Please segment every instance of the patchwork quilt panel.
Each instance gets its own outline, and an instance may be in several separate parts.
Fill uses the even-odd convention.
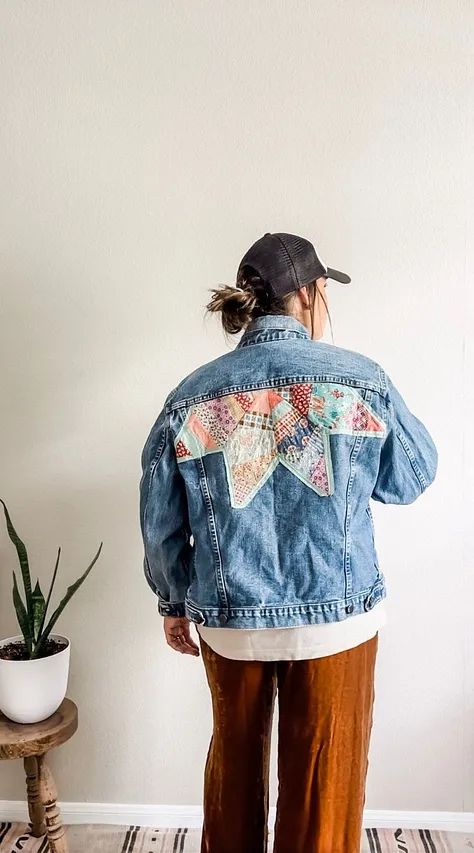
[[[192,406],[175,440],[175,448],[178,464],[216,452],[223,452],[231,501],[234,508],[246,507],[280,462],[319,496],[330,496],[334,491],[330,441],[330,434],[362,435],[371,438],[383,438],[386,434],[386,424],[376,414],[357,389],[342,384],[320,383],[295,383],[275,388],[238,392],[203,401]]]

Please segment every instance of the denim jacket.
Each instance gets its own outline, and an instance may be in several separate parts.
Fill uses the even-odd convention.
[[[339,621],[368,610],[386,595],[386,584],[375,547],[370,498],[384,503],[409,504],[417,499],[435,479],[439,455],[425,425],[412,412],[380,364],[357,352],[312,339],[305,326],[294,317],[282,314],[260,316],[249,323],[235,348],[189,373],[168,395],[146,441],[141,457],[140,522],[144,545],[144,573],[156,596],[160,615],[186,616],[196,623],[237,628],[280,627]]]

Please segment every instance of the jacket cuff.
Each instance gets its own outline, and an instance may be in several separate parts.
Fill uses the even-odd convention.
[[[184,602],[177,602],[171,603],[163,599],[158,596],[158,611],[160,615],[165,616],[183,617],[186,616],[185,607]]]

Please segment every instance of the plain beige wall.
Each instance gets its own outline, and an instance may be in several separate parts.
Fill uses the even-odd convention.
[[[352,274],[352,287],[328,286],[336,345],[358,350],[383,363],[414,412],[428,425],[439,449],[438,480],[418,502],[405,508],[373,504],[379,555],[387,578],[389,623],[381,632],[366,808],[474,811],[473,675],[472,398],[472,125],[473,91],[467,62],[471,58],[472,3],[452,0],[275,2],[48,0],[34,3],[2,0],[0,29],[1,175],[1,492],[29,548],[32,564],[46,585],[59,543],[64,551],[58,590],[76,578],[104,539],[102,558],[57,627],[72,639],[70,694],[80,707],[80,730],[70,743],[52,756],[64,800],[121,803],[200,804],[204,763],[211,731],[211,705],[202,660],[176,654],[165,643],[155,601],[142,573],[142,547],[137,516],[141,448],[168,391],[183,375],[229,348],[214,318],[202,319],[210,287],[233,278],[238,261],[250,243],[267,230],[300,232],[314,241],[326,262]],[[15,554],[0,526],[0,635],[16,632],[10,589]],[[0,799],[24,797],[21,765],[0,765]],[[277,797],[273,751],[271,804]]]

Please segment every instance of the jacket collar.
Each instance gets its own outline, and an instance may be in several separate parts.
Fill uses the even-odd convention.
[[[293,337],[310,338],[308,330],[301,322],[291,315],[283,314],[269,314],[257,317],[250,321],[238,343],[237,347],[243,346],[251,342],[253,338],[261,332],[266,333],[284,331],[286,334],[281,337]],[[277,339],[278,333],[275,337]]]

